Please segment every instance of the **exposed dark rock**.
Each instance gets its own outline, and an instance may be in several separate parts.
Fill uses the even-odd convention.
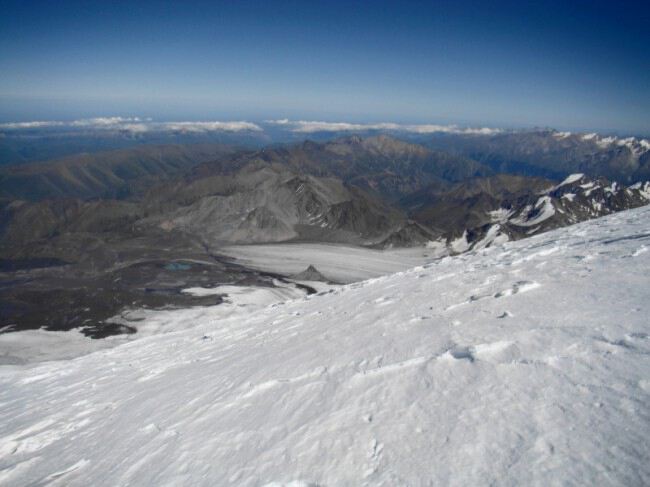
[[[306,269],[299,273],[293,275],[291,279],[306,281],[321,281],[326,282],[329,280],[319,272],[313,265],[309,265]]]

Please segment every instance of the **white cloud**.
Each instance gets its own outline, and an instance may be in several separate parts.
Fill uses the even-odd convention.
[[[265,120],[264,123],[270,124],[281,125],[287,125],[291,123],[289,120],[289,119],[284,118],[286,119],[269,120]]]
[[[480,128],[468,128],[460,129],[459,133],[479,135],[493,135],[504,132],[503,130],[498,128],[482,127]]]
[[[141,121],[141,119],[137,117],[99,117],[93,118],[76,120],[70,123],[70,126],[75,127],[88,127],[95,128],[118,129],[125,124],[136,123]]]
[[[66,125],[62,122],[54,121],[31,121],[27,122],[16,122],[0,123],[0,129],[17,130],[23,129],[42,128]]]
[[[0,130],[13,130],[47,128],[59,127],[80,130],[112,131],[129,132],[134,134],[152,132],[206,133],[211,132],[260,132],[264,130],[255,123],[244,121],[183,121],[155,122],[148,118],[115,116],[117,117],[100,117],[81,119],[70,121],[47,121],[13,122],[0,124]],[[280,119],[278,120],[267,120],[263,123],[277,126],[295,133],[307,134],[319,132],[344,132],[385,131],[406,132],[420,134],[446,133],[461,134],[492,135],[501,132],[501,129],[483,127],[475,128],[465,128],[454,125],[381,123],[359,123],[315,121]]]
[[[143,123],[130,123],[121,126],[120,129],[121,130],[129,132],[136,134],[137,133],[144,133],[149,132],[150,128],[147,124]]]
[[[304,121],[291,121],[287,119],[281,119],[279,120],[268,120],[264,123],[289,127],[292,132],[301,133],[327,132],[350,131],[379,130],[395,130],[399,129],[399,125],[391,123],[365,124],[357,124],[345,122]]]
[[[262,131],[261,127],[253,123],[244,121],[233,121],[229,122],[213,121],[207,121],[205,122],[168,122],[159,124],[155,124],[155,126],[167,131],[174,131],[200,133],[206,132],[217,131],[239,132],[240,131]]]
[[[258,125],[244,121],[203,121],[153,122],[151,118],[127,117],[98,117],[69,121],[47,121],[13,122],[0,124],[0,129],[11,130],[31,129],[57,127],[83,130],[116,131],[136,133],[155,132],[169,132],[200,133],[222,131],[232,132],[249,131],[263,131]]]
[[[291,121],[287,119],[279,120],[268,120],[264,123],[288,127],[292,132],[299,133],[330,132],[349,131],[359,131],[378,130],[399,131],[423,134],[436,133],[450,133],[484,135],[489,135],[500,133],[502,129],[489,128],[485,127],[481,128],[462,128],[455,125],[416,124],[378,123],[367,124],[359,123],[312,121]]]

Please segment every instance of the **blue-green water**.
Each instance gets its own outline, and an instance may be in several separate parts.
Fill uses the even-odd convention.
[[[175,262],[170,262],[172,263],[168,263],[165,267],[166,270],[175,271],[189,270],[191,267],[191,265],[185,263]]]

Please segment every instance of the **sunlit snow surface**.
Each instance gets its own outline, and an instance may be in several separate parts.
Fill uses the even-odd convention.
[[[149,309],[128,309],[111,319],[111,322],[136,328],[138,333],[114,335],[103,339],[91,339],[77,329],[64,332],[56,332],[41,330],[28,330],[0,334],[0,366],[7,364],[22,364],[73,358],[102,349],[112,347],[155,334],[173,332],[190,328],[202,323],[202,316],[209,316],[211,320],[216,321],[273,304],[306,296],[307,290],[297,284],[319,291],[333,289],[338,285],[319,282],[306,281],[284,282],[273,280],[274,287],[239,286],[225,285],[208,288],[200,287],[186,288],[182,292],[196,296],[221,295],[224,302],[216,307],[195,307],[191,314],[192,319],[185,319],[189,310],[184,313],[181,320],[169,319],[168,313]]]
[[[71,360],[28,366],[0,366],[0,484],[88,486],[143,485],[353,485],[617,485],[650,485],[650,283],[650,208],[640,208],[500,246],[445,259],[407,271],[252,311],[214,319],[209,308],[160,312],[157,318],[173,324],[195,319],[197,327],[148,337]]]
[[[383,250],[375,250],[366,248],[332,244],[306,243],[280,243],[278,244],[250,245],[229,246],[219,250],[223,255],[233,258],[239,263],[248,267],[285,274],[294,274],[304,271],[307,266],[313,265],[329,280],[341,283],[348,283],[381,276],[389,273],[403,271],[414,266],[427,262],[448,251],[443,247],[421,247]]]

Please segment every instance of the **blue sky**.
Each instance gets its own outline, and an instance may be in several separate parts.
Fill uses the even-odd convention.
[[[513,2],[336,2],[243,2],[0,2],[0,119],[4,121],[71,118],[118,115],[190,120],[291,118],[358,122],[383,121],[503,126],[550,126],[562,129],[594,129],[644,135],[650,133],[650,9],[646,3],[581,1]]]

